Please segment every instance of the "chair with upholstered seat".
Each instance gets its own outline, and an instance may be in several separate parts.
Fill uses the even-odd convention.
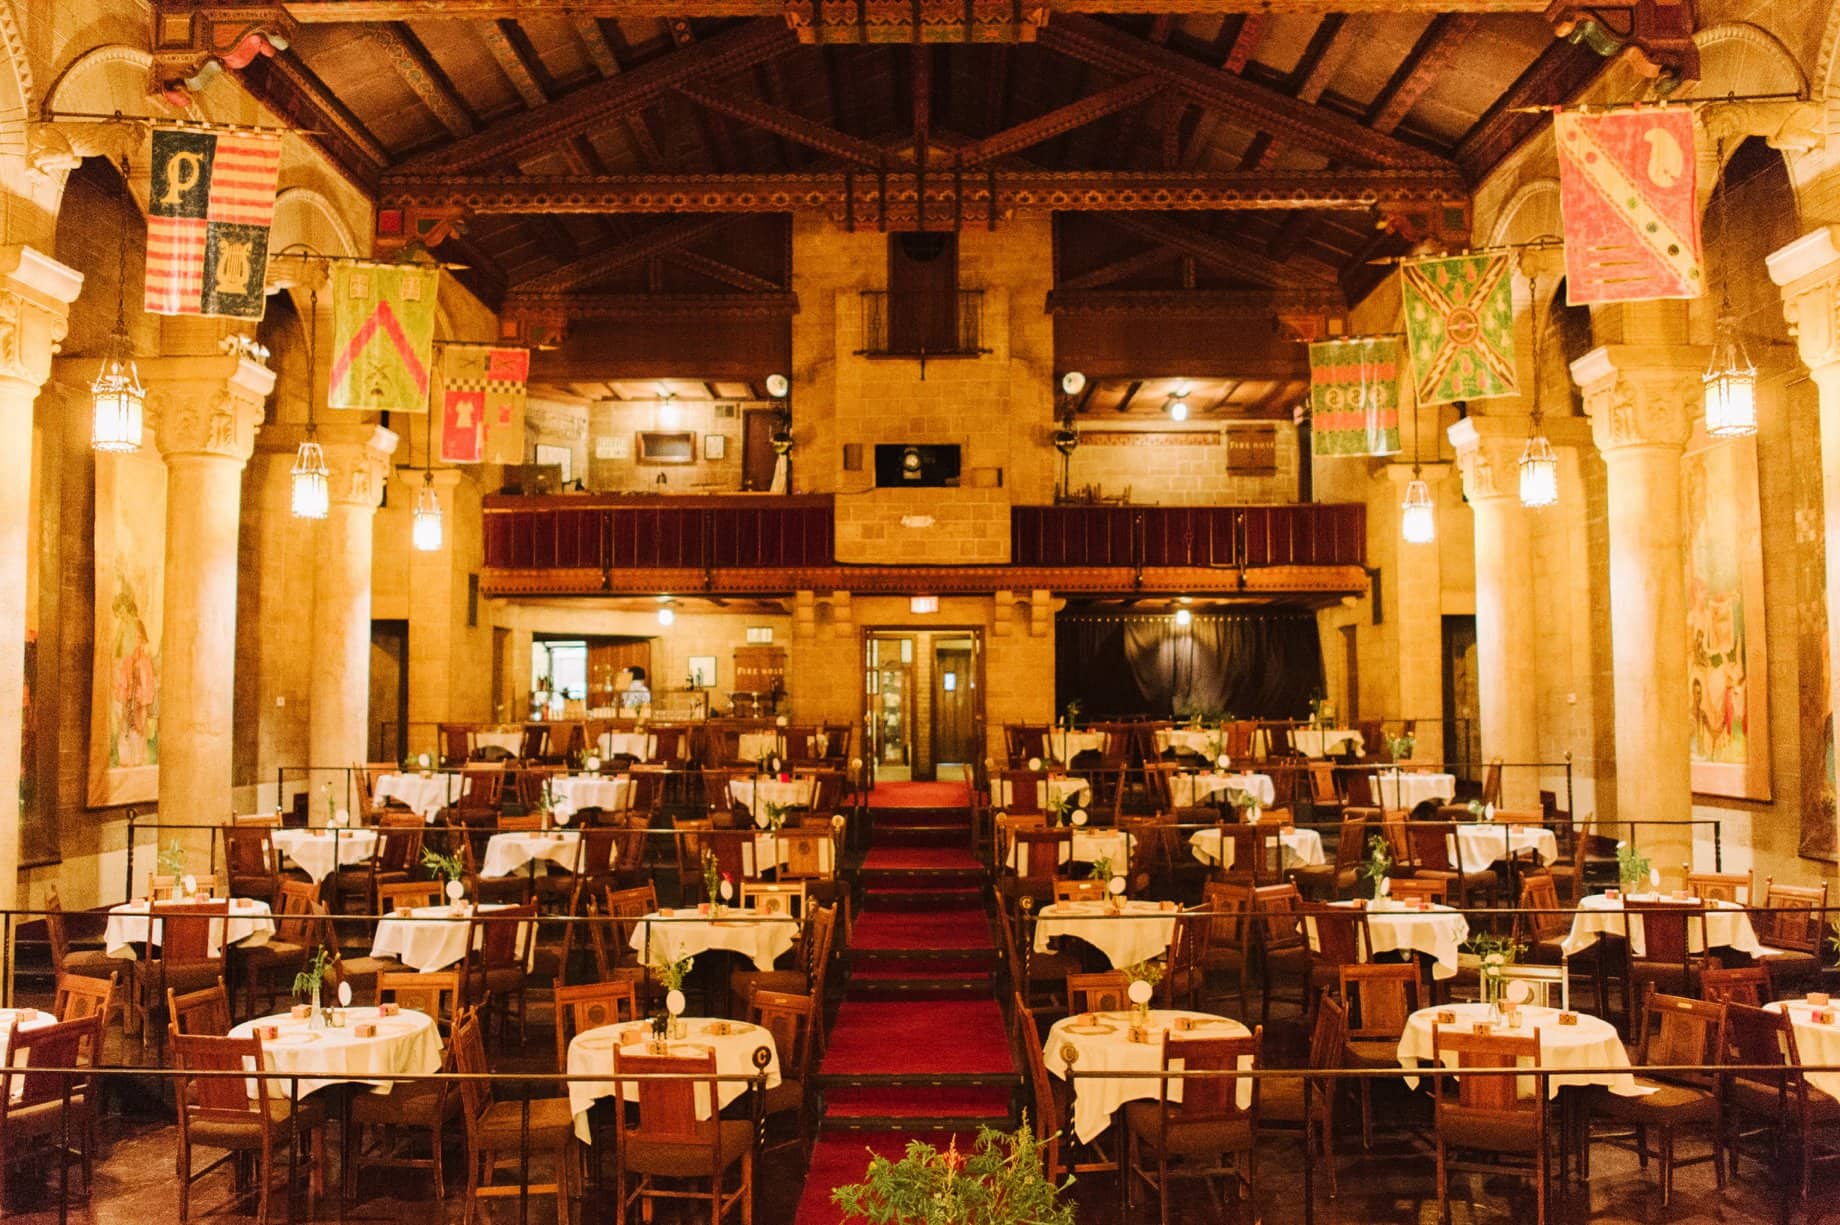
[[[1093,901],[1103,901],[1107,894],[1107,881],[1092,878],[1076,879],[1057,878],[1053,885],[1053,899],[1054,903]]]
[[[1563,943],[1570,933],[1571,920],[1561,909],[1555,879],[1550,872],[1533,872],[1522,876],[1519,906],[1522,913],[1515,914],[1513,932],[1515,943],[1524,950],[1522,956],[1526,960],[1542,964],[1556,964],[1566,959]]]
[[[169,987],[166,996],[169,1024],[174,1034],[216,1036],[226,1036],[229,1032],[232,1021],[228,996],[224,982],[221,978],[209,987],[178,995]]]
[[[1374,1069],[1399,1067],[1398,1046],[1410,1015],[1419,1008],[1420,977],[1416,964],[1388,964],[1346,965],[1339,967],[1339,994],[1348,1018],[1344,1060],[1347,1066]],[[1363,1078],[1360,1082],[1363,1147],[1372,1148],[1372,1125],[1371,1082]]]
[[[461,972],[461,1001],[466,1007],[491,1008],[499,1013],[501,1037],[509,1021],[515,1002],[520,1041],[526,1033],[526,985],[530,943],[534,936],[538,907],[534,902],[490,911],[474,908],[470,919],[467,956]]]
[[[1325,900],[1352,895],[1359,879],[1359,867],[1366,853],[1365,843],[1371,814],[1377,821],[1379,809],[1343,809],[1334,861],[1327,864],[1301,864],[1286,869],[1284,874],[1306,898]]]
[[[109,978],[124,970],[124,963],[101,949],[71,949],[69,941],[67,919],[62,909],[57,889],[53,886],[47,890],[44,903],[44,919],[51,948],[54,973],[100,978]]]
[[[1749,907],[1753,901],[1753,878],[1751,873],[1719,873],[1695,872],[1683,864],[1685,887],[1690,895],[1706,902],[1720,901]]]
[[[1732,1068],[1751,1068],[1726,1072],[1725,1105],[1731,1173],[1735,1180],[1744,1148],[1736,1141],[1748,1120],[1773,1138],[1761,1151],[1774,1155],[1794,1150],[1799,1154],[1799,1192],[1804,1202],[1810,1194],[1814,1163],[1840,1160],[1832,1150],[1816,1153],[1814,1129],[1840,1127],[1840,1101],[1809,1084],[1803,1072],[1793,1024],[1787,1014],[1733,1003],[1725,1005],[1725,1063]]]
[[[222,828],[227,888],[230,896],[258,899],[274,906],[282,879],[280,855],[274,843],[272,828],[231,822]]]
[[[1081,963],[1075,954],[1057,951],[1040,951],[1032,948],[1036,926],[1032,898],[1025,898],[1013,909],[999,898],[999,932],[1011,983],[1032,1007],[1055,1003],[1064,995],[1066,981],[1070,974],[1080,972]]]
[[[266,943],[240,951],[245,1015],[254,1015],[259,990],[271,1003],[283,989],[282,980],[289,980],[302,968],[320,936],[321,921],[315,911],[319,891],[317,886],[308,881],[284,880],[278,884],[279,911],[275,919],[275,931]]]
[[[261,1039],[185,1034],[173,1037],[179,1119],[177,1162],[181,1222],[189,1221],[192,1184],[240,1151],[256,1157],[257,1221],[268,1221],[269,1192],[279,1158],[294,1142],[296,1136],[310,1142],[322,1161],[326,1116],[323,1104],[311,1096],[297,1107],[271,1078],[211,1075],[264,1066]],[[193,1150],[199,1147],[230,1150],[230,1154],[194,1172]]]
[[[1710,965],[1699,972],[1700,998],[1711,1003],[1735,1003],[1760,1008],[1775,998],[1767,962],[1749,966],[1725,968]]]
[[[811,995],[756,989],[751,994],[746,1011],[746,1019],[771,1034],[779,1059],[781,1083],[765,1089],[760,1102],[761,1117],[769,1124],[775,1117],[794,1115],[794,1132],[792,1138],[764,1147],[762,1153],[795,1144],[803,1161],[810,1161],[811,1127],[808,1110],[813,1043],[819,1020],[816,1001]]]
[[[222,939],[229,910],[226,900],[197,903],[155,903],[151,909],[153,921],[158,924],[159,942],[151,945],[150,956],[134,963],[136,1009],[143,1020],[163,1007],[168,991],[187,992],[207,987],[222,980],[226,969],[223,950],[213,942]],[[156,1038],[163,1038],[163,1029],[156,1032]]]
[[[97,1087],[90,1073],[68,1073],[55,1070],[93,1066],[101,1048],[104,1017],[98,1014],[35,1028],[12,1027],[0,1055],[0,1212],[4,1211],[7,1166],[15,1163],[36,1144],[47,1145],[56,1156],[58,1170],[64,1170],[72,1154],[64,1145],[75,1144],[83,1175],[83,1196],[89,1197],[95,1156],[98,1150]]]
[[[1312,957],[1304,928],[1301,898],[1293,884],[1256,887],[1251,894],[1251,909],[1255,918],[1255,934],[1262,981],[1261,1023],[1268,1021],[1276,984],[1281,977],[1295,977],[1298,987],[1298,1008],[1307,1008],[1310,991]]]
[[[1302,903],[1301,912],[1307,931],[1313,932],[1305,1006],[1306,1013],[1310,1012],[1324,996],[1340,990],[1340,970],[1342,966],[1364,964],[1369,958],[1370,941],[1365,910],[1350,906],[1341,906],[1318,903]]]
[[[1547,1080],[1537,1073],[1542,1055],[1538,1028],[1523,1036],[1497,1030],[1478,1032],[1469,1027],[1433,1026],[1433,1065],[1472,1072],[1433,1084],[1439,1220],[1449,1221],[1449,1175],[1453,1170],[1528,1176],[1534,1183],[1536,1202],[1535,1225],[1544,1225],[1549,1178]],[[1530,1088],[1522,1089],[1523,1075],[1480,1074],[1479,1070],[1498,1068],[1535,1069]]]
[[[1211,930],[1210,918],[1198,908],[1177,914],[1174,934],[1166,960],[1165,974],[1156,989],[1161,1006],[1169,1008],[1182,1007],[1195,1009],[1205,986],[1207,948]]]
[[[1126,1201],[1132,1206],[1140,1181],[1157,1189],[1161,1224],[1170,1222],[1170,1178],[1234,1176],[1248,1200],[1256,1201],[1256,1167],[1254,1157],[1258,1120],[1259,1080],[1251,1080],[1250,1101],[1241,1102],[1241,1071],[1258,1068],[1263,1028],[1246,1037],[1188,1037],[1170,1033],[1163,1042],[1162,1069],[1212,1073],[1203,1077],[1188,1076],[1179,1082],[1159,1077],[1156,1100],[1128,1102],[1125,1110],[1128,1141]],[[1179,1090],[1180,1102],[1172,1100],[1172,1089]]]
[[[1317,1148],[1327,1167],[1331,1197],[1338,1193],[1335,1158],[1335,1102],[1342,1082],[1333,1078],[1301,1076],[1267,1079],[1261,1084],[1260,1121],[1296,1125],[1302,1128],[1304,1145]],[[1336,997],[1325,993],[1317,1002],[1316,1018],[1312,1029],[1307,1067],[1313,1070],[1331,1070],[1342,1066],[1347,1038],[1346,1012]],[[1308,1080],[1310,1090],[1306,1118],[1304,1084]]]
[[[1072,1090],[1065,1080],[1053,1078],[1046,1067],[1043,1040],[1035,1012],[1017,994],[1015,1008],[1029,1073],[1030,1123],[1041,1148],[1044,1175],[1057,1185],[1068,1177],[1116,1170],[1119,1162],[1103,1144],[1113,1131],[1109,1128],[1090,1143],[1081,1143],[1074,1135],[1070,1125]],[[1077,1048],[1067,1047],[1070,1068],[1077,1060]]]
[[[1650,986],[1667,994],[1698,995],[1698,973],[1705,963],[1706,935],[1705,912],[1697,902],[1626,898],[1624,905],[1633,937],[1625,941],[1625,977],[1631,1008],[1631,1032],[1638,1020],[1633,1014],[1635,1000]],[[1638,920],[1642,937],[1640,954],[1633,933]]]
[[[1211,879],[1204,885],[1202,907],[1208,915],[1211,929],[1204,964],[1210,975],[1228,976],[1237,980],[1239,1015],[1248,1015],[1249,986],[1257,951],[1256,927],[1251,912],[1253,889],[1247,885]],[[1222,993],[1210,992],[1208,999]]]
[[[1651,1155],[1659,1158],[1663,1209],[1670,1205],[1674,1170],[1684,1165],[1712,1162],[1718,1188],[1726,1186],[1721,1088],[1715,1067],[1723,1060],[1725,1005],[1656,992],[1651,984],[1644,1000],[1642,1034],[1638,1063],[1643,1066],[1702,1065],[1706,1071],[1660,1073],[1638,1078],[1638,1087],[1651,1091],[1639,1097],[1608,1093],[1600,1098],[1602,1111],[1609,1117],[1633,1127],[1632,1141],[1645,1169]],[[1676,1130],[1697,1125],[1710,1128],[1708,1153],[1684,1161],[1675,1157]],[[1659,1131],[1659,1148],[1649,1149],[1649,1129]]]
[[[747,1119],[723,1120],[712,1109],[719,1098],[715,1052],[705,1047],[700,1053],[656,1055],[618,1047],[614,1048],[614,1097],[636,1097],[636,1110],[615,1112],[619,1171],[616,1195],[616,1222],[625,1225],[631,1207],[637,1202],[648,1220],[658,1199],[700,1202],[708,1207],[710,1225],[719,1225],[738,1207],[744,1223],[752,1220],[754,1128]],[[707,1192],[663,1186],[659,1180],[708,1182]],[[698,1098],[712,1106],[699,1118]],[[738,1166],[733,1190],[727,1185]],[[622,1080],[634,1076],[657,1077],[653,1079]]]
[[[385,1093],[358,1093],[351,1098],[343,1161],[348,1194],[355,1194],[357,1179],[364,1167],[429,1169],[437,1200],[445,1194],[444,1150],[447,1126],[458,1119],[462,1097],[444,1079],[393,1083]],[[449,1032],[456,1014],[459,991],[458,972],[452,970],[436,972],[383,972],[377,976],[376,998],[429,1016],[440,1031]],[[412,1156],[408,1138],[415,1132],[428,1133],[429,1157]],[[446,1043],[441,1073],[455,1071],[452,1043]],[[378,1148],[367,1147],[366,1138],[370,1129],[381,1129],[382,1137]]]
[[[1759,958],[1769,966],[1773,982],[1779,990],[1790,992],[1807,989],[1819,975],[1823,942],[1827,935],[1828,913],[1827,908],[1828,886],[1825,882],[1817,887],[1782,885],[1766,877],[1762,908],[1752,915],[1756,933],[1767,949]]]
[[[737,969],[731,972],[729,982],[731,1015],[745,1007],[751,994],[758,990],[814,995],[821,999],[835,948],[837,917],[837,907],[819,907],[810,908],[805,929],[795,950],[796,963],[792,968],[767,970]]]
[[[60,974],[57,979],[53,1011],[58,1020],[65,1021],[101,1016],[104,1028],[115,1005],[114,996],[120,982],[119,975],[112,975],[106,979],[74,974]]]
[[[555,1197],[558,1225],[570,1225],[570,1201],[577,1183],[575,1172],[578,1158],[573,1120],[567,1096],[511,1101],[495,1101],[490,1082],[482,1078],[490,1073],[477,1018],[469,1011],[455,1026],[451,1041],[455,1070],[465,1078],[459,1082],[467,1143],[467,1193],[464,1222],[471,1225],[481,1199],[547,1195]],[[501,1184],[494,1181],[497,1168],[505,1163],[521,1169],[533,1157],[548,1154],[552,1164],[550,1181],[525,1184],[514,1179]]]

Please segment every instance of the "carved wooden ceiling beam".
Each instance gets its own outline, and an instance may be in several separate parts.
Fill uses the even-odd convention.
[[[886,159],[883,148],[873,142],[860,139],[776,105],[716,88],[681,84],[675,91],[695,104],[847,161],[870,167],[879,166]]]
[[[788,12],[807,9],[814,0],[277,0],[269,4],[183,4],[165,0],[164,7],[212,15],[239,12],[284,13],[301,24],[332,24],[401,21],[467,21],[540,18],[552,16],[618,19],[667,19],[677,17],[738,18],[774,18],[788,21]],[[1392,14],[1406,12],[1543,12],[1549,0],[1158,0],[1155,10],[1173,13],[1226,14],[1294,12],[1303,13]],[[1037,29],[1043,16],[1051,23],[1058,14],[1102,14],[1139,15],[1148,11],[1147,0],[1028,0],[1016,37],[1024,24]],[[962,24],[963,0],[940,5],[938,0],[924,0],[928,6],[955,10]],[[911,18],[912,0],[880,5],[870,0],[868,7],[896,7]],[[1011,0],[999,0],[1007,25],[1015,10]],[[847,32],[827,22],[840,40]],[[857,0],[844,0],[850,9],[857,8]],[[826,0],[827,11],[837,0]]]
[[[389,160],[388,152],[374,140],[360,122],[291,54],[257,58],[235,74],[248,91],[285,123],[320,133],[313,138],[332,162],[352,183],[368,193],[373,192]]]
[[[668,262],[714,280],[751,293],[774,294],[783,292],[783,286],[771,278],[748,271],[709,256],[692,251],[678,249],[667,253],[663,258]]]
[[[1049,14],[1044,6],[1007,0],[784,0],[783,10],[786,21],[804,44],[1014,43],[1032,41]]]
[[[511,291],[503,300],[500,313],[511,317],[556,311],[571,319],[641,319],[709,316],[780,317],[798,313],[797,295],[784,291],[721,293],[595,293],[589,292],[552,294]]]
[[[1060,281],[1058,287],[1062,290],[1086,290],[1109,284],[1162,266],[1178,258],[1177,252],[1158,246],[1126,256]]]
[[[1432,20],[1400,68],[1388,82],[1370,108],[1367,121],[1374,130],[1388,134],[1394,132],[1423,95],[1449,67],[1478,25],[1480,18],[1474,13],[1440,14]]]
[[[1449,168],[1278,172],[1088,171],[1005,170],[991,173],[933,173],[926,179],[927,213],[935,218],[952,215],[956,203],[965,222],[1023,211],[1139,211],[1315,209],[1356,210],[1429,202],[1467,206],[1470,193],[1459,176]],[[650,175],[530,177],[487,175],[390,175],[380,191],[382,204],[465,209],[475,214],[590,213],[745,213],[852,210],[861,221],[876,217],[884,182],[889,206],[913,206],[919,193],[915,175],[907,172],[886,175],[833,173],[810,174]]]
[[[566,292],[707,237],[724,227],[732,218],[720,216],[704,216],[657,225],[631,240],[615,247],[590,253],[572,262],[514,285],[514,290],[533,292]]]
[[[1437,155],[1370,128],[1346,115],[1310,104],[1141,39],[1090,18],[1071,16],[1058,18],[1041,33],[1041,46],[1122,75],[1159,74],[1167,86],[1204,108],[1222,111],[1295,147],[1313,150],[1355,165],[1447,167],[1451,164]]]
[[[1313,313],[1340,318],[1346,314],[1346,304],[1338,288],[1326,285],[1318,288],[1257,291],[1167,290],[1120,290],[1057,288],[1048,294],[1046,310],[1051,314],[1119,314],[1132,316],[1157,315],[1192,317],[1202,316],[1270,323],[1274,316]]]
[[[1607,67],[1608,61],[1586,48],[1569,41],[1558,41],[1548,47],[1471,129],[1456,151],[1456,161],[1472,181],[1478,182],[1525,139],[1547,129],[1547,115],[1518,113],[1516,107],[1554,105],[1576,96]]]
[[[1162,82],[1156,75],[1146,74],[1123,82],[976,141],[958,152],[962,165],[973,166],[1015,153],[1144,102],[1164,88]]]
[[[1106,223],[1126,232],[1173,249],[1230,275],[1249,279],[1273,287],[1303,284],[1325,289],[1335,283],[1337,271],[1330,266],[1309,261],[1278,261],[1251,250],[1245,245],[1197,229],[1165,217],[1106,213],[1101,216]]]

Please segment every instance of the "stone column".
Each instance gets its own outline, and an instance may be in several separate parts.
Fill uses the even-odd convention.
[[[82,276],[29,246],[0,246],[0,908],[13,908],[20,900],[18,876],[20,828],[19,796],[22,726],[24,645],[27,622],[27,563],[35,529],[29,518],[34,403],[50,370],[52,358],[65,333],[68,306],[81,289]]]
[[[1517,463],[1528,433],[1524,417],[1471,417],[1448,427],[1474,520],[1476,628],[1481,747],[1484,757],[1522,766],[1538,761],[1537,669],[1534,649],[1537,594],[1532,585],[1531,512],[1519,502]],[[1538,775],[1533,769],[1504,769],[1501,805],[1516,810],[1538,808]]]
[[[366,760],[369,712],[369,666],[374,519],[398,436],[375,425],[321,426],[318,434],[328,461],[331,502],[328,518],[319,530],[311,636],[313,669],[310,687],[309,762],[313,767],[343,769]],[[406,556],[412,547],[407,537],[394,545]],[[315,787],[336,777],[329,773],[314,777]],[[338,775],[334,790],[343,789],[343,775]]]
[[[152,358],[140,363],[168,479],[160,690],[161,727],[158,802],[163,821],[203,825],[221,822],[232,814],[234,675],[242,476],[275,379],[274,372],[231,339],[223,353],[206,356]],[[188,838],[204,850],[204,834]]]
[[[1397,715],[1416,720],[1414,756],[1420,760],[1440,761],[1443,755],[1442,582],[1438,540],[1417,544],[1407,542],[1399,532],[1401,510],[1408,484],[1415,478],[1412,464],[1395,462],[1382,469],[1391,501],[1395,562],[1392,583],[1395,599],[1391,613],[1397,645]],[[1435,492],[1450,473],[1450,465],[1443,463],[1420,464],[1418,475]]]
[[[1689,754],[1691,724],[1680,467],[1701,399],[1706,350],[1686,345],[1603,345],[1571,363],[1606,468],[1608,553],[1613,671],[1617,814],[1622,822],[1656,819],[1684,821],[1693,815]],[[1674,865],[1692,859],[1691,826],[1676,825],[1637,828],[1639,845],[1655,865]]]

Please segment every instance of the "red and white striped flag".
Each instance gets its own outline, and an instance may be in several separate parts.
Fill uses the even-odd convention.
[[[264,310],[268,237],[274,211],[280,151],[280,137],[248,132],[215,132],[190,128],[155,128],[152,139],[151,203],[149,216],[144,309],[157,314],[188,314],[260,319]]]

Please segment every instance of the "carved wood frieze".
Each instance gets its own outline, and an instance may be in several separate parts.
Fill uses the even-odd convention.
[[[1048,15],[1046,4],[1016,0],[784,0],[784,18],[803,44],[925,43],[1005,43],[1032,42]]]

